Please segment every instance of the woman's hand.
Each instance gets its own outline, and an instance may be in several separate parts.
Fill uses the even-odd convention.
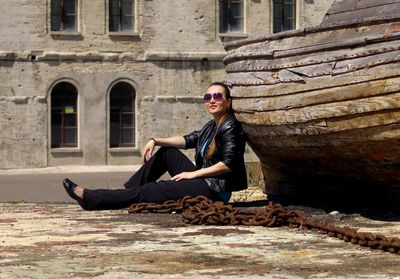
[[[173,136],[175,137],[161,138],[156,138],[158,139],[151,138],[142,149],[142,154],[141,158],[143,163],[146,163],[148,160],[153,154],[154,149],[156,145],[159,146],[170,147],[179,148],[177,149],[185,148],[186,144],[185,138],[182,136]]]
[[[146,163],[148,160],[153,154],[154,149],[156,145],[156,140],[152,139],[150,139],[143,148],[142,151],[142,156],[141,158],[143,163]]]
[[[183,172],[181,173],[180,173],[172,177],[171,180],[177,181],[187,179],[193,179],[197,177],[196,172]]]
[[[220,162],[218,162],[218,163],[209,167],[196,170],[197,171],[189,172],[183,172],[178,174],[171,178],[171,180],[177,181],[185,179],[192,179],[202,177],[210,177],[219,175],[230,172],[231,171],[224,163]]]

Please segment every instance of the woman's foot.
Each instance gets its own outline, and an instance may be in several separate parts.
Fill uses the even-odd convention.
[[[81,207],[85,209],[84,205],[83,196],[84,188],[81,187],[76,184],[67,178],[65,178],[63,182],[64,189],[65,189],[68,195],[79,203]]]

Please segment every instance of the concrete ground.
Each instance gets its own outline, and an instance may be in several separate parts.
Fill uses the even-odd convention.
[[[84,167],[50,168],[38,170],[22,170],[0,171],[0,278],[196,278],[400,278],[400,255],[357,246],[314,232],[285,227],[273,228],[238,226],[196,226],[183,224],[179,214],[128,214],[127,210],[88,212],[81,210],[64,192],[61,182],[64,177],[69,177],[79,183],[93,188],[108,187],[118,187],[136,170],[137,166],[119,167]],[[400,238],[400,216],[395,213],[386,212],[377,214],[354,212],[326,212],[322,209],[296,206],[310,216],[326,220],[335,224],[357,228],[361,231],[370,231]],[[259,189],[251,189],[235,195],[232,199],[242,206],[253,206],[255,201],[264,201],[265,197]]]

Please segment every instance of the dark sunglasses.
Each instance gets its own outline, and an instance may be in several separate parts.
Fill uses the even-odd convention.
[[[218,101],[224,99],[224,95],[221,93],[217,92],[217,93],[210,94],[210,93],[205,94],[203,98],[205,102],[207,102],[211,101],[212,97],[215,101]]]

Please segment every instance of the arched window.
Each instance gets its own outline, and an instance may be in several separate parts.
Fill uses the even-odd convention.
[[[110,147],[129,147],[134,146],[135,140],[135,92],[132,86],[125,82],[120,82],[112,87],[110,94]]]
[[[77,147],[77,95],[78,97],[77,89],[71,84],[67,82],[60,82],[52,89],[51,96],[51,148],[68,147]]]

